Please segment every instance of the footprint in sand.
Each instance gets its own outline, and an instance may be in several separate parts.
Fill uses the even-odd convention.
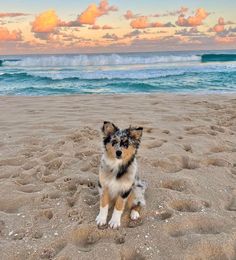
[[[225,208],[229,211],[236,211],[236,195],[234,195],[231,199],[229,205]]]
[[[87,252],[91,251],[93,247],[101,238],[101,232],[99,229],[95,229],[90,226],[85,225],[81,225],[81,227],[72,231],[69,235],[69,242],[77,246],[80,251]]]
[[[2,236],[6,225],[5,226],[5,222],[2,220],[0,220],[0,236]]]
[[[52,219],[53,217],[53,211],[50,209],[46,209],[41,211],[35,216],[35,220],[41,220],[46,221],[44,220],[48,221]]]
[[[61,240],[54,242],[50,245],[44,248],[41,253],[40,256],[41,259],[54,259],[57,255],[60,252],[65,248],[67,244],[65,240],[61,239]]]
[[[221,145],[219,146],[215,146],[211,148],[210,147],[210,152],[214,153],[229,152],[230,150],[230,148],[226,146]]]
[[[17,187],[17,190],[20,191],[27,193],[32,193],[41,191],[43,188],[41,185],[29,184],[25,184],[27,185],[23,185],[19,187]]]
[[[232,166],[231,163],[223,159],[219,158],[208,158],[208,159],[203,161],[204,164],[209,165],[220,167],[230,167]]]
[[[154,220],[160,221],[164,221],[171,218],[173,215],[173,211],[172,211],[168,209],[164,209],[160,211],[155,211],[155,212],[152,216]]]
[[[162,133],[169,135],[170,133],[170,131],[168,130],[163,130]]]
[[[49,162],[54,160],[57,159],[63,155],[62,153],[59,153],[51,151],[50,152],[46,152],[48,153],[40,158],[40,159],[44,161],[45,162]]]
[[[36,160],[32,160],[30,161],[25,163],[22,167],[24,170],[29,170],[39,165],[39,162]]]
[[[191,145],[187,144],[185,144],[184,143],[183,148],[186,152],[188,152],[192,153],[193,152],[192,149]]]
[[[62,160],[57,158],[58,159],[55,159],[49,162],[45,165],[49,170],[60,170],[58,169],[62,168],[63,162]]]
[[[167,227],[168,233],[173,237],[179,237],[184,236],[190,234],[218,234],[225,231],[224,224],[224,220],[219,218],[216,218],[212,216],[205,216],[195,215],[191,217],[187,215],[184,219],[182,216],[181,220],[176,221],[168,224]]]
[[[210,207],[210,205],[209,203],[205,201],[201,201],[190,199],[177,199],[179,200],[175,200],[170,203],[169,206],[174,209],[181,212],[197,212],[201,211],[206,208]]]
[[[174,155],[167,158],[168,159],[156,160],[152,162],[152,166],[156,167],[160,167],[163,171],[170,173],[172,173],[180,171],[183,169],[188,169],[190,170],[195,169],[200,167],[200,165],[198,161],[194,159],[187,156],[184,156]]]
[[[207,131],[204,126],[187,126],[183,129],[188,132],[186,133],[192,135],[207,134]]]
[[[146,147],[150,149],[157,148],[161,147],[165,142],[162,140],[156,140],[152,142],[151,143],[146,145]]]
[[[78,222],[76,223],[78,224],[82,224],[84,220],[84,217],[82,212],[80,212],[76,209],[70,209],[72,210],[68,210],[67,214],[69,219],[72,221]]]
[[[223,133],[225,132],[225,129],[221,127],[212,125],[211,127],[210,125],[211,130],[212,130]]]
[[[181,192],[190,190],[190,188],[192,185],[188,183],[188,181],[184,179],[164,179],[166,180],[162,180],[160,186],[162,188],[173,190]]]
[[[12,158],[11,158],[0,160],[0,166],[19,166],[23,165],[26,161],[26,158],[24,157],[14,157]]]

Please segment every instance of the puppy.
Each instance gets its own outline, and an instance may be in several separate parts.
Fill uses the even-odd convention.
[[[109,222],[109,226],[115,229],[121,226],[121,216],[126,205],[131,209],[130,217],[133,221],[140,217],[140,210],[145,204],[144,192],[146,188],[146,183],[140,180],[138,176],[136,156],[141,140],[143,128],[141,127],[136,128],[132,127],[122,130],[110,122],[105,121],[102,130],[104,136],[103,140],[104,152],[101,159],[101,163],[99,171],[99,180],[98,185],[100,196],[100,211],[96,219],[97,225],[100,226],[107,224],[107,218],[109,205],[113,200],[115,204],[112,216]]]

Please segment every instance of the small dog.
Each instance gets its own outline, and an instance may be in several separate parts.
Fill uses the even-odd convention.
[[[102,130],[104,136],[103,140],[104,148],[104,153],[101,159],[101,163],[99,171],[99,180],[98,185],[100,196],[100,211],[96,219],[97,225],[102,226],[106,224],[110,201],[116,201],[111,219],[109,222],[109,226],[115,229],[120,226],[121,216],[126,205],[126,203],[131,210],[130,217],[133,221],[140,217],[140,208],[145,205],[144,193],[146,188],[146,183],[139,179],[137,171],[137,162],[135,157],[140,144],[143,128],[141,127],[136,128],[132,127],[127,129],[121,130],[116,126],[113,123],[105,121]]]

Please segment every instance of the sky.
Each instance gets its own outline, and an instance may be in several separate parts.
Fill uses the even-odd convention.
[[[168,0],[164,1],[148,0],[137,0],[133,1],[125,0],[102,0],[92,1],[86,0],[82,1],[74,0],[61,1],[57,0],[42,0],[38,1],[32,0],[12,0],[4,1],[0,0],[0,55],[13,54],[70,53],[140,52],[153,51],[217,50],[228,49],[236,49],[236,0],[230,0],[194,0]]]

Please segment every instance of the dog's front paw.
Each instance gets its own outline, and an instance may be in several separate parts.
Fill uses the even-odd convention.
[[[103,214],[98,214],[98,216],[96,218],[96,222],[98,226],[101,226],[106,225],[106,221],[107,223],[106,218]]]
[[[109,226],[114,229],[116,229],[120,227],[121,223],[120,224],[120,219],[116,219],[112,218],[109,222]]]
[[[135,220],[139,219],[140,215],[139,212],[133,209],[131,212],[130,216],[131,220]]]

